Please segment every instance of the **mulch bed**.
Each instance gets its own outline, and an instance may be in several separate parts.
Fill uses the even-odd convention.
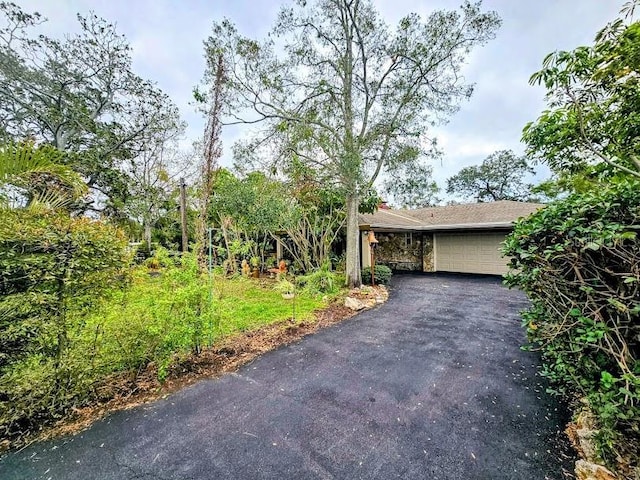
[[[217,377],[225,373],[234,371],[266,352],[299,340],[303,337],[352,317],[358,313],[346,308],[342,299],[331,304],[326,308],[316,312],[313,319],[299,322],[288,320],[236,335],[223,340],[214,347],[203,351],[198,355],[191,355],[177,359],[175,363],[169,367],[167,378],[162,383],[158,379],[157,365],[151,363],[144,371],[135,373],[125,372],[108,377],[98,391],[98,396],[104,400],[86,407],[73,409],[71,415],[51,426],[44,427],[41,431],[0,444],[0,451],[8,448],[25,447],[31,443],[81,431],[110,412],[127,409],[165,397],[201,379]],[[365,298],[371,295],[380,295],[387,299],[386,289],[376,289],[372,292],[351,291],[348,295]]]

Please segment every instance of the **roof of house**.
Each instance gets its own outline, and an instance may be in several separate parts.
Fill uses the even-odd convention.
[[[478,203],[433,207],[411,210],[403,210],[381,209],[372,214],[360,214],[359,221],[361,227],[401,230],[438,230],[508,228],[519,218],[527,216],[545,206],[541,204],[512,201],[495,201],[497,202]]]

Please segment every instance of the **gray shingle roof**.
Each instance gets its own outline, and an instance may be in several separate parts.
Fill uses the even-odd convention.
[[[372,214],[361,214],[359,218],[361,226],[384,229],[419,230],[486,228],[510,227],[518,218],[527,216],[545,206],[541,204],[510,201],[497,201],[494,202],[467,204],[425,208],[413,210],[401,210],[381,209]]]

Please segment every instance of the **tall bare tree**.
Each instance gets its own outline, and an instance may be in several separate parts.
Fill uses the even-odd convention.
[[[129,197],[125,209],[128,216],[140,224],[143,230],[143,240],[147,243],[147,247],[151,250],[152,231],[157,221],[167,213],[166,205],[171,202],[172,195],[179,186],[179,178],[192,175],[193,163],[192,156],[181,149],[179,143],[183,130],[172,130],[156,132],[145,142],[145,148],[135,157],[125,162],[123,169],[129,180]]]
[[[202,167],[202,181],[200,197],[200,209],[196,227],[196,240],[198,260],[198,264],[201,271],[205,271],[207,266],[206,246],[207,236],[207,219],[209,207],[211,200],[215,172],[218,166],[218,161],[222,154],[221,133],[221,124],[220,120],[223,103],[223,85],[225,80],[224,63],[224,58],[222,54],[218,54],[214,59],[209,58],[209,62],[213,61],[215,67],[211,92],[211,102],[205,134],[204,153]]]

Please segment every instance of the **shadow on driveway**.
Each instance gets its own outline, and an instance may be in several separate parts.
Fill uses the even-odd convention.
[[[407,275],[394,277],[390,299],[386,304],[261,357],[233,374],[200,382],[158,402],[108,416],[81,434],[38,444],[0,458],[0,479],[243,479],[562,479],[563,456],[557,442],[566,419],[536,375],[537,356],[518,349],[524,340],[518,313],[528,302],[522,292],[506,290],[497,278]]]

